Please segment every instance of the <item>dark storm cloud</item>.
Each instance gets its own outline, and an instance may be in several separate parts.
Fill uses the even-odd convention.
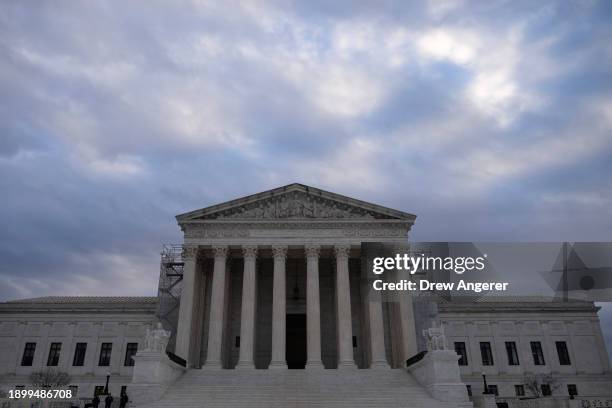
[[[612,8],[608,1],[562,2],[464,2],[457,0],[414,2],[215,2],[188,0],[177,2],[40,2],[35,7],[22,1],[3,1],[0,8],[0,188],[3,194],[0,210],[0,299],[53,294],[152,294],[155,290],[160,243],[181,240],[173,216],[182,212],[297,181],[419,214],[412,238],[422,240],[610,240],[612,227],[612,58]]]

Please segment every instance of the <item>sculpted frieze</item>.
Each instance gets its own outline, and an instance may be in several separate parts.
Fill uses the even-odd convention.
[[[390,219],[386,215],[355,206],[308,194],[299,191],[295,191],[283,195],[231,208],[203,216],[199,219],[294,219],[310,219],[314,218],[325,219],[345,219],[350,218],[373,219]]]

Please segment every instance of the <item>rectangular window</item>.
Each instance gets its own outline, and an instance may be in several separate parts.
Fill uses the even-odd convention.
[[[240,336],[236,336],[235,339],[235,346],[236,348],[240,348]]]
[[[68,387],[72,394],[72,398],[77,398],[78,394],[78,386],[71,385]]]
[[[59,343],[53,342],[55,343],[51,343],[48,357],[47,366],[58,366],[61,348],[61,343]]]
[[[102,343],[100,352],[99,361],[99,366],[109,366],[110,364],[111,355],[112,351],[112,343]]]
[[[533,342],[531,342],[531,348],[533,357],[534,365],[540,366],[545,365],[545,362],[542,347],[541,342],[537,341]]]
[[[577,396],[578,394],[577,385],[573,384],[568,384],[567,387],[568,391],[568,395],[573,396]]]
[[[357,346],[357,336],[352,336],[352,344],[353,348],[356,348]]]
[[[131,356],[133,356],[137,353],[138,343],[127,343],[125,358],[124,362],[124,366],[134,366],[134,361]]]
[[[559,359],[560,366],[561,365],[571,365],[571,362],[567,346],[567,343],[563,341],[557,341],[556,343],[556,347]]]
[[[492,351],[490,342],[480,342],[480,346],[482,361],[483,366],[490,366],[494,365],[494,363]]]
[[[494,394],[495,396],[499,396],[498,386],[496,385],[488,385],[488,393],[490,394]]]
[[[525,390],[524,385],[515,385],[515,393],[517,397],[520,397],[525,396]]]
[[[25,345],[21,363],[21,366],[32,366],[35,353],[36,346],[36,342],[29,342],[25,344]]]
[[[508,363],[510,366],[514,366],[519,365],[519,361],[516,344],[515,342],[505,342],[506,352],[507,350]]]
[[[461,357],[459,358],[458,362],[460,366],[467,366],[468,364],[466,346],[465,342],[455,342],[455,352]]]
[[[84,365],[85,355],[86,355],[87,343],[78,342],[80,343],[76,343],[76,345],[73,360],[73,366],[82,366]]]
[[[124,384],[122,387],[121,385],[120,395],[122,395],[126,394],[127,388],[126,384],[125,386]]]
[[[101,386],[95,386],[94,392],[94,396],[99,396],[104,392],[104,388],[106,387],[99,385]]]
[[[466,385],[467,391],[469,397],[472,397],[473,393],[472,395],[472,389],[471,385]]]
[[[541,387],[541,391],[543,396],[550,396],[552,395],[551,388],[549,384],[542,384]]]

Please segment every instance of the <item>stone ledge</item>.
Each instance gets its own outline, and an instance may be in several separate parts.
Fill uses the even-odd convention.
[[[438,401],[462,403],[469,403],[466,386],[461,380],[459,368],[457,361],[459,358],[458,354],[451,350],[430,350],[424,357],[407,368],[407,371],[412,374],[416,381],[427,390],[430,395]]]
[[[186,368],[172,361],[165,353],[154,351],[141,351],[133,357],[135,363],[132,382],[129,386],[131,400],[135,406],[147,405],[160,399],[170,385],[174,383],[186,370]]]

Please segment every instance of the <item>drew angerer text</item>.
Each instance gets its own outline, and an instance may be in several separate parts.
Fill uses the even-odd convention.
[[[485,291],[506,291],[509,284],[508,282],[468,282],[461,280],[458,282],[431,282],[424,279],[417,281],[402,280],[395,282],[385,282],[382,280],[375,280],[373,283],[374,290],[380,291],[384,291],[388,290],[393,291],[434,291],[472,291],[478,293]]]
[[[391,257],[374,257],[372,264],[372,271],[376,276],[390,270],[407,271],[411,276],[418,272],[434,271],[452,271],[458,275],[473,271],[485,271],[487,254],[478,257],[466,256],[431,256],[423,254],[415,255],[397,254]],[[468,291],[479,293],[485,291],[506,291],[509,284],[505,282],[471,282],[463,280],[456,282],[432,282],[426,279],[412,280],[403,279],[396,282],[386,282],[381,279],[373,280],[373,288],[377,291]]]

